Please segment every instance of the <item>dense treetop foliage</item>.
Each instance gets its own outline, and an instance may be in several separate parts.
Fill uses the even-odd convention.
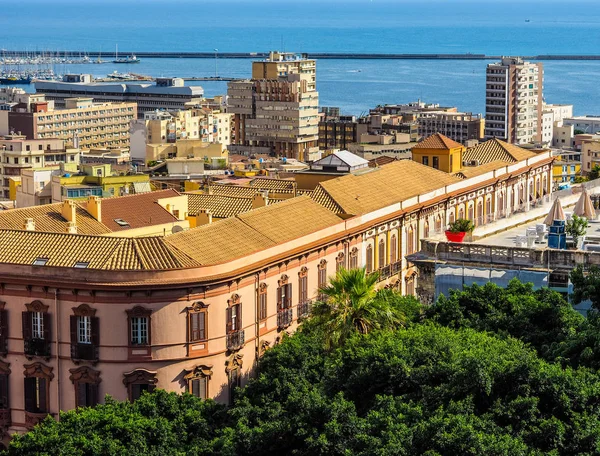
[[[235,405],[230,408],[186,395],[155,391],[132,404],[108,399],[105,405],[62,413],[60,423],[49,418],[28,434],[13,439],[8,455],[205,455],[509,455],[591,455],[600,453],[600,356],[596,347],[600,345],[600,317],[594,312],[585,320],[559,294],[514,281],[505,289],[493,285],[473,286],[442,299],[434,306],[423,309],[414,298],[402,297],[389,290],[377,292],[364,272],[339,276],[327,291],[331,301],[303,324],[302,329],[262,355],[256,378],[238,393]]]

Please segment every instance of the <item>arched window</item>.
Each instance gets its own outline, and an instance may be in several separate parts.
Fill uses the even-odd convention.
[[[341,269],[345,268],[345,256],[344,252],[341,252],[337,255],[336,260],[336,273],[340,271]]]
[[[488,197],[486,201],[486,206],[485,221],[490,221],[493,219],[492,215],[492,201],[491,197]]]
[[[530,181],[529,184],[529,199],[530,201],[534,199],[534,185],[533,181]]]
[[[480,200],[477,204],[477,213],[475,223],[475,225],[479,225],[483,223],[483,202],[481,201]]]
[[[396,234],[393,234],[390,239],[390,263],[393,264],[397,262],[397,253],[398,247],[397,242],[397,238]]]
[[[454,209],[451,209],[449,213],[448,220],[448,224],[450,224],[454,222],[455,220],[455,213]]]
[[[378,257],[379,263],[379,269],[382,269],[386,264],[386,249],[385,242],[382,238],[379,243],[379,250]]]
[[[359,248],[355,247],[351,250],[350,254],[349,269],[354,269],[358,268],[358,249]]]
[[[504,204],[504,196],[503,191],[500,191],[498,197],[498,211],[500,215],[503,215],[505,209]]]
[[[465,214],[464,207],[461,206],[458,213],[458,219],[463,219],[465,218]]]
[[[407,242],[407,254],[411,254],[414,253],[415,249],[414,231],[412,226],[411,225],[408,229]]]
[[[427,221],[425,221],[423,230],[423,234],[424,238],[428,238],[429,236],[429,222]]]
[[[373,270],[373,248],[371,244],[369,244],[366,249],[366,265],[365,265],[367,273],[371,273]]]
[[[435,218],[435,223],[434,228],[435,226],[435,232],[439,234],[441,232],[442,228],[442,220],[440,215],[438,214]]]
[[[471,202],[468,207],[468,219],[472,221],[474,221],[474,206]]]

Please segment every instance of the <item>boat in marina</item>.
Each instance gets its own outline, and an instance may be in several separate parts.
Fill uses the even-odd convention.
[[[140,59],[139,59],[133,54],[130,56],[123,58],[119,58],[118,55],[118,46],[117,46],[115,54],[115,60],[112,61],[112,63],[119,64],[127,64],[138,63],[142,60]]]

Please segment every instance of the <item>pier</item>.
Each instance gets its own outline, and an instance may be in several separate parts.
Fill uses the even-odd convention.
[[[309,53],[307,57],[317,59],[352,59],[411,60],[499,60],[502,56],[496,55],[474,54],[470,53],[456,54],[407,54],[385,53]],[[206,59],[215,59],[215,52],[160,52],[120,51],[122,55],[136,55],[139,59],[150,58],[159,58]],[[600,55],[538,55],[520,56],[527,60],[533,61],[564,60],[600,60]],[[216,54],[219,59],[263,59],[268,57],[268,52],[245,53],[239,52],[224,52]],[[44,51],[3,50],[3,56],[7,57],[27,55],[45,55]],[[98,51],[84,53],[91,59],[101,57],[102,53]],[[63,51],[62,55],[79,55],[83,51]],[[228,80],[214,78],[214,80]],[[105,50],[104,56],[108,55]]]

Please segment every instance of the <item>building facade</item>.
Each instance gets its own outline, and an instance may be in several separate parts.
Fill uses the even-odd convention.
[[[415,294],[418,281],[415,267],[405,257],[417,251],[421,240],[443,230],[455,217],[472,218],[480,227],[535,202],[551,192],[551,156],[523,151],[518,161],[447,173],[406,159],[323,182],[311,192],[212,223],[209,214],[200,212],[201,226],[169,235],[133,238],[41,231],[43,217],[35,223],[14,211],[9,225],[0,215],[0,280],[1,284],[0,381],[12,392],[0,405],[0,426],[8,433],[28,429],[49,414],[100,402],[106,393],[118,399],[136,400],[142,392],[158,388],[231,402],[237,386],[244,384],[252,374],[257,359],[307,316],[319,289],[340,268],[365,267],[368,272],[379,271],[379,284],[392,286],[407,294]],[[93,217],[82,228],[101,222],[117,226],[120,222],[92,197],[85,206]],[[503,144],[495,143],[477,153],[495,157]],[[144,223],[136,214],[135,205],[127,205],[129,222]],[[72,216],[69,204],[63,204],[65,220]],[[176,213],[171,203],[163,205],[166,212]],[[23,230],[6,229],[23,223]]]
[[[45,139],[56,138],[62,140],[67,147],[75,147],[84,149],[117,147],[130,147],[130,124],[137,116],[136,103],[94,103],[92,98],[76,98],[66,100],[64,109],[49,109],[48,102],[41,102],[33,103],[29,109],[17,105],[9,114],[9,126],[12,131],[19,132],[29,139]]]
[[[418,126],[419,136],[423,138],[439,133],[455,141],[463,144],[467,141],[472,139],[479,140],[483,139],[485,122],[481,115],[469,113],[443,112],[428,112],[421,115],[417,118]]]
[[[335,149],[340,149],[347,150],[350,144],[355,143],[359,141],[358,128],[358,124],[354,116],[342,116],[337,118],[329,118],[319,121],[319,135],[318,144],[320,150]]]
[[[501,62],[488,64],[486,71],[486,104],[485,137],[502,139],[514,144],[538,143],[542,141],[543,85],[543,64],[524,62],[520,57],[503,57]]]
[[[234,114],[234,124],[235,138],[230,151],[247,155],[253,153],[272,153],[279,156],[304,160],[312,153],[318,151],[318,93],[316,89],[315,61],[306,59],[305,56],[288,54],[271,53],[269,59],[259,62],[253,62],[253,80],[228,82],[228,105],[227,112]]]
[[[96,83],[92,82],[79,82],[89,80],[76,74],[72,82],[56,81],[39,81],[35,83],[36,93],[45,94],[46,100],[54,101],[57,108],[65,107],[66,99],[82,97],[87,98],[91,97],[96,103],[105,103],[109,102],[120,103],[137,103],[138,117],[142,118],[145,112],[154,111],[158,109],[173,110],[184,110],[187,103],[201,103],[204,91],[201,86],[185,86],[183,80],[179,78],[157,78],[155,84]],[[71,75],[65,75],[66,79]]]

